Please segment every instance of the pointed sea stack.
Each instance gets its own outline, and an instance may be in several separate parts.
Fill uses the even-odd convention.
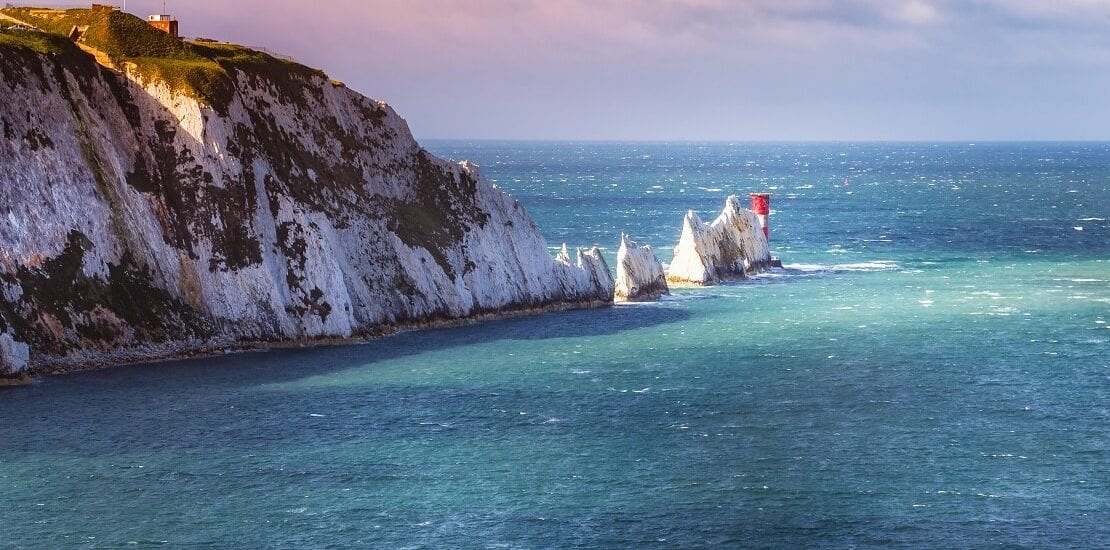
[[[26,344],[16,341],[8,332],[2,332],[0,336],[0,386],[21,385],[31,381],[25,372],[28,365],[29,357],[29,348]]]
[[[673,284],[710,285],[729,279],[742,279],[770,267],[771,259],[768,242],[760,227],[759,221],[754,213],[741,207],[738,196],[728,196],[722,213],[710,224],[704,224],[692,210],[687,213],[679,242],[674,251],[674,257],[667,272],[667,281]]]
[[[662,265],[649,245],[641,246],[622,233],[620,246],[617,256],[617,268],[615,298],[617,302],[651,301],[669,293],[666,277]]]
[[[556,264],[563,269],[558,276],[564,286],[568,291],[582,293],[582,289],[589,289],[581,299],[597,302],[613,302],[614,282],[608,266],[603,257],[600,250],[596,246],[588,250],[580,248],[576,249],[576,260],[572,263],[567,246],[564,242],[560,251],[555,258]]]

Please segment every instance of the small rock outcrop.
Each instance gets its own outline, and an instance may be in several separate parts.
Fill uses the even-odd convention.
[[[667,279],[662,265],[649,245],[640,246],[626,235],[622,233],[620,246],[617,257],[615,292],[615,301],[620,302],[648,301],[657,299],[662,295],[669,294]]]
[[[572,262],[567,245],[564,243],[560,251],[556,256],[555,261],[561,268],[560,278],[565,289],[568,294],[581,293],[581,289],[588,289],[580,298],[587,301],[608,302],[613,301],[614,285],[614,280],[607,264],[599,248],[595,247],[588,250],[580,248],[576,249],[576,259]]]
[[[692,210],[687,213],[679,242],[674,251],[674,258],[667,271],[667,281],[673,284],[709,285],[730,279],[741,279],[771,266],[769,245],[760,227],[758,219],[754,213],[742,207],[738,196],[728,196],[722,213],[710,224],[704,224]]]
[[[8,332],[0,333],[0,378],[17,378],[23,375],[28,366],[29,356],[29,348],[27,344],[16,341]]]

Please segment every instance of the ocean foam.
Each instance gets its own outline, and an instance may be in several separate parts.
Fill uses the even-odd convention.
[[[702,294],[673,294],[671,295],[664,295],[659,298],[659,302],[675,302],[701,300],[712,298],[713,296]]]
[[[889,271],[901,269],[901,266],[897,262],[888,260],[876,260],[872,261],[838,264],[808,264],[802,263],[788,264],[784,264],[783,271],[789,274],[824,274],[846,272]]]

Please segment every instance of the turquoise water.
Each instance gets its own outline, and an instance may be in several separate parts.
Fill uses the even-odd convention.
[[[41,380],[36,386],[0,393],[0,499],[3,545],[18,547],[224,547],[234,540],[246,547],[761,547],[932,546],[1106,547],[1110,527],[1110,144],[663,144],[432,142],[434,153],[479,161],[487,176],[522,199],[551,243],[598,244],[612,257],[620,230],[656,247],[666,261],[687,207],[711,219],[727,193],[773,189],[772,245],[789,267],[745,283],[679,291],[662,303],[563,313],[403,335],[355,346],[267,352],[106,370]]]

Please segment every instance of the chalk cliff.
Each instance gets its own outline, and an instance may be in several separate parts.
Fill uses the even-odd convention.
[[[615,298],[617,302],[630,301],[649,301],[670,293],[663,267],[650,246],[640,246],[626,235],[622,233],[620,246],[618,250],[615,287]]]
[[[676,284],[708,285],[729,279],[742,278],[770,267],[771,257],[767,240],[754,213],[742,207],[738,196],[728,196],[722,213],[711,223],[706,225],[692,210],[686,214],[680,239],[674,251],[674,258],[667,269],[667,281]]]
[[[0,334],[0,378],[18,375],[26,369],[29,359],[29,346],[24,343],[16,341],[10,333],[5,332]]]
[[[0,32],[0,346],[0,375],[126,360],[139,360],[250,343],[356,337],[390,331],[392,327],[444,322],[485,315],[612,303],[613,280],[598,251],[553,256],[522,204],[487,182],[475,165],[439,160],[416,144],[404,120],[383,102],[370,100],[314,70],[240,47],[194,44],[174,55],[199,55],[215,80],[189,73],[182,83],[170,68],[116,58],[113,71],[61,38]]]

